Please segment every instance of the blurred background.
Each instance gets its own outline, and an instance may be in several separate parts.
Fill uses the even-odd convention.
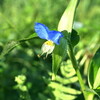
[[[43,43],[46,40],[38,39],[40,38],[35,38],[23,43],[19,46],[18,46],[1,59],[0,60],[0,100],[29,100],[28,97],[32,100],[84,100],[82,95],[80,91],[80,88],[77,77],[73,69],[68,57],[64,60],[61,66],[59,72],[58,70],[57,80],[51,82],[51,78],[52,68],[51,69],[52,62],[52,58],[50,54],[45,60],[43,56],[39,58],[37,55],[41,53],[41,47]],[[0,0],[0,54],[5,46],[9,41],[22,39],[34,33],[34,24],[35,22],[39,22],[44,24],[48,26],[51,30],[56,30],[59,22],[60,18],[62,15],[70,0]],[[75,51],[76,57],[79,62],[81,73],[83,76],[84,81],[87,85],[88,87],[87,78],[87,74],[89,63],[96,50],[97,50],[100,44],[100,0],[81,0],[79,5],[77,9],[74,25],[73,27],[77,30],[79,35],[80,35],[80,41],[78,45],[76,46]],[[19,77],[17,76],[22,75],[25,77],[24,83],[20,86],[23,86],[27,87],[27,92],[22,89],[22,87],[20,89],[18,86],[19,83],[15,81],[15,77]],[[95,95],[93,100],[99,100],[97,96],[96,97]]]

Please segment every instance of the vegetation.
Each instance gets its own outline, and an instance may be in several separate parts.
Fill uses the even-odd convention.
[[[70,36],[70,40],[73,49],[74,46],[74,51],[73,55],[75,56],[78,67],[81,75],[82,80],[85,85],[85,91],[83,88],[83,91],[79,80],[81,80],[77,76],[77,70],[74,70],[73,66],[71,62],[72,61],[71,57],[70,52],[63,55],[66,55],[61,63],[60,67],[56,69],[53,69],[52,66],[58,66],[59,62],[52,64],[56,57],[57,62],[59,60],[55,54],[63,51],[57,50],[58,46],[51,55],[50,53],[46,58],[47,55],[37,56],[41,54],[41,46],[46,40],[39,38],[35,32],[34,27],[34,23],[37,22],[42,23],[49,27],[50,30],[57,30],[58,24],[63,13],[68,6],[71,0],[0,0],[0,100],[85,100],[84,95],[84,91],[88,95],[86,100],[99,100],[100,98],[100,78],[99,80],[100,74],[100,21],[100,0],[81,0],[77,8],[74,21],[73,29]],[[65,34],[65,39],[63,43],[67,44],[66,39],[69,39],[68,31],[67,31],[61,33]],[[56,74],[55,80],[52,80],[52,74]],[[52,62],[52,55],[54,59]],[[66,47],[69,48],[69,45]]]

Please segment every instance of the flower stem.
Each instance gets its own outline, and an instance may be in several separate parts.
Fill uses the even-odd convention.
[[[87,100],[87,94],[85,90],[85,86],[80,72],[78,66],[76,59],[73,52],[73,48],[71,44],[69,42],[68,48],[69,56],[73,66],[75,70],[80,84],[81,88],[82,91],[84,96],[85,100]]]

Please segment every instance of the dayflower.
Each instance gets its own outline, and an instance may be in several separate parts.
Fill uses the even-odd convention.
[[[50,31],[48,27],[43,24],[39,23],[35,23],[35,28],[34,26],[35,30],[35,31],[40,38],[42,39],[46,39],[47,41],[43,44],[41,50],[42,48],[42,54],[46,53],[47,55],[51,53],[53,53],[51,52],[53,51],[56,43],[58,46],[60,42],[60,38],[63,37],[62,33],[58,31],[51,30]],[[54,43],[55,43],[55,44],[54,44]]]

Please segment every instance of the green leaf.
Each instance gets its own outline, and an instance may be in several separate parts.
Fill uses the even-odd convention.
[[[0,56],[0,59],[8,53],[17,46],[24,42],[34,38],[37,37],[37,34],[35,33],[26,38],[21,39],[17,41],[11,41],[6,44],[3,49]]]
[[[53,52],[52,57],[52,73],[53,71],[52,79],[55,79],[55,77],[59,68],[62,61],[65,57],[67,53],[67,40],[65,38],[61,38],[60,43],[60,45],[56,45],[56,46]]]
[[[98,89],[94,89],[96,96],[97,94],[100,100],[100,88]]]
[[[70,38],[72,46],[75,47],[73,46],[77,45],[80,39],[80,38],[78,34],[76,30],[75,32],[74,28],[71,33],[71,38]]]
[[[100,47],[95,54],[90,64],[89,70],[88,73],[88,81],[90,88],[95,89],[97,89],[100,85]]]
[[[68,6],[64,12],[59,22],[58,26],[58,30],[61,31],[67,30],[69,32],[73,31],[72,30],[73,22],[76,9],[77,6],[80,0],[71,0]]]
[[[95,94],[96,95],[100,98],[100,89],[94,89],[86,88],[85,92],[86,90],[87,94],[88,92],[91,93]]]
[[[4,47],[2,52],[1,53],[0,58],[1,58],[8,53],[20,43],[17,41],[11,41],[7,43]]]
[[[26,38],[24,38],[19,40],[20,43],[26,41],[27,41],[36,37],[38,36],[36,35],[38,34],[34,33],[32,34]]]
[[[63,61],[60,67],[61,75],[61,76],[56,75],[56,82],[66,85],[74,83],[78,81],[78,76],[77,78],[76,74],[75,70],[74,70],[70,60],[67,60],[67,62],[65,61]]]
[[[52,92],[55,97],[59,99],[56,100],[67,100],[64,98],[68,98],[68,100],[76,100],[74,99],[78,97],[76,95],[82,94],[81,93],[79,90],[77,90],[70,87],[67,87],[63,85],[56,82],[50,82],[48,86],[52,89]]]

